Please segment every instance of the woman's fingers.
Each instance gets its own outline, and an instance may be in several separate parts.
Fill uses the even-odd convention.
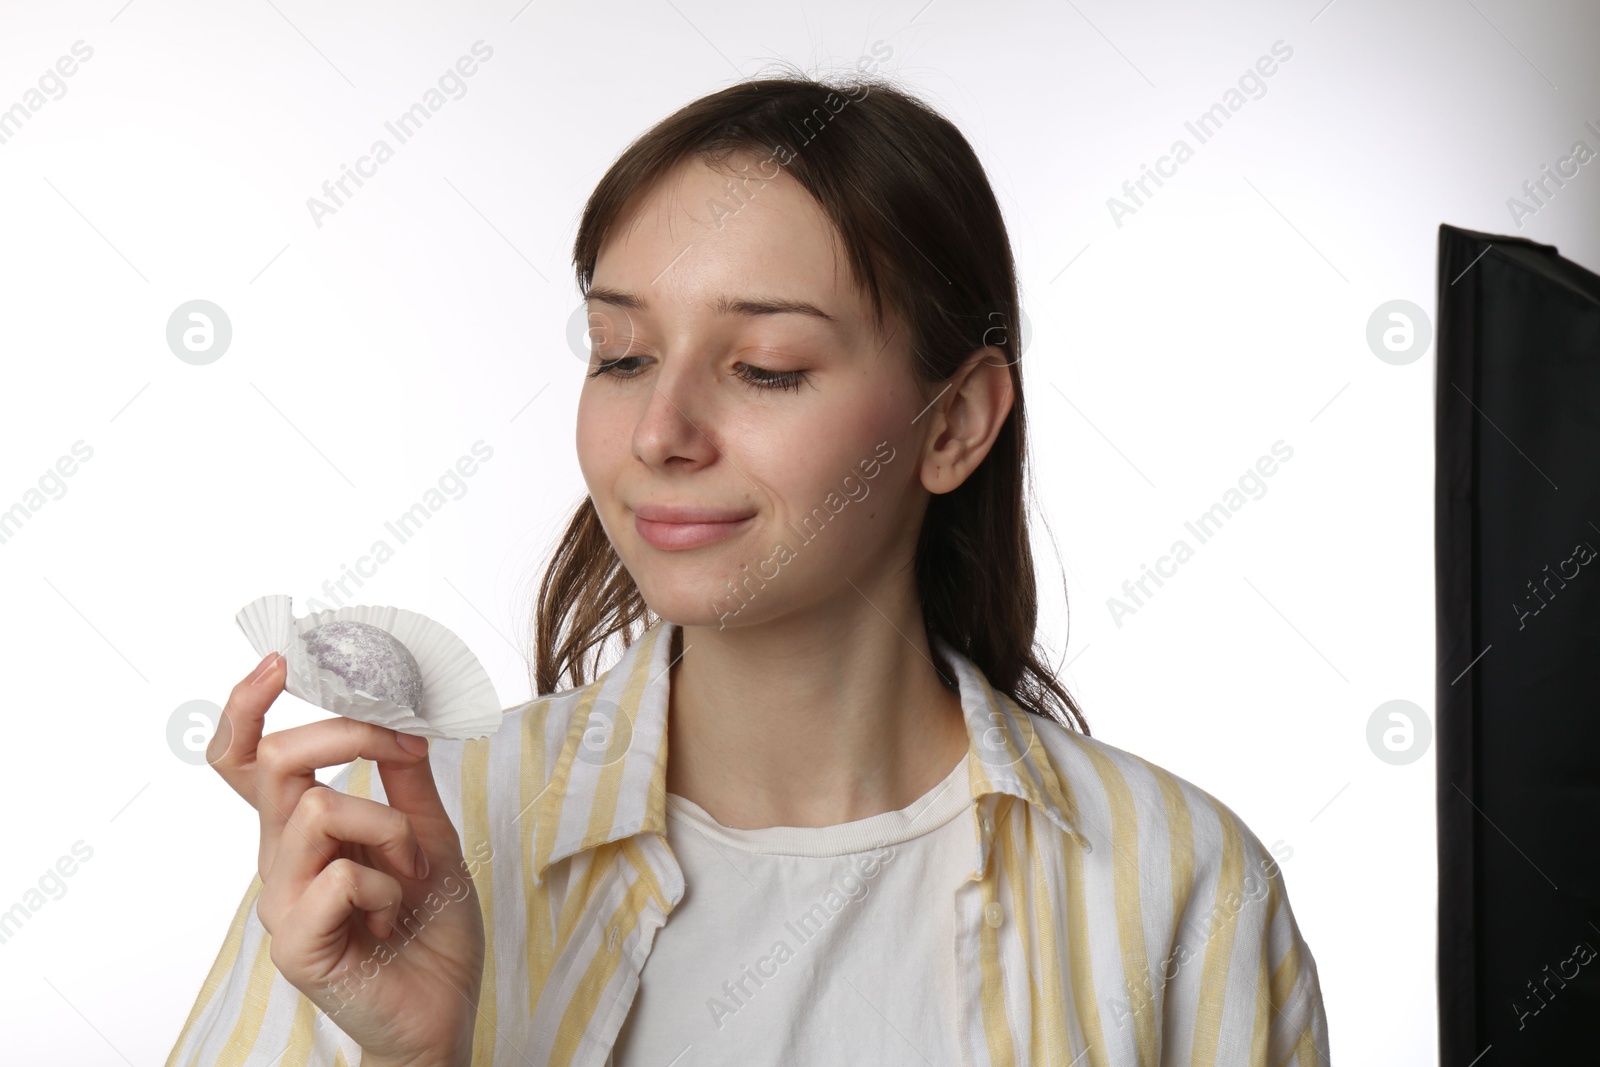
[[[264,880],[270,870],[292,813],[305,793],[318,785],[315,769],[347,763],[359,757],[377,762],[381,770],[388,763],[411,765],[424,758],[425,751],[415,752],[402,745],[403,736],[387,728],[341,716],[271,733],[261,739],[255,754],[255,803],[262,823],[258,870]],[[424,739],[404,736],[407,745]]]
[[[378,768],[387,804],[409,816],[419,840],[436,857],[450,863],[460,857],[460,837],[445,808],[439,793],[429,754],[425,753],[418,762],[407,764],[395,763],[379,764]],[[427,738],[418,738],[426,744]]]
[[[382,857],[395,872],[407,879],[425,878],[429,866],[406,815],[386,805],[319,785],[303,793],[281,838],[257,906],[264,923],[291,909],[327,867],[338,860],[342,843],[360,845]]]
[[[287,910],[274,916],[269,927],[271,959],[285,977],[301,988],[312,982],[327,979],[345,950],[344,928],[350,916],[357,911],[366,912],[365,925],[380,940],[391,936],[402,904],[402,888],[395,878],[346,858],[338,858],[323,868]],[[269,922],[263,914],[263,926]]]
[[[261,739],[265,714],[283,688],[286,675],[286,662],[280,654],[273,652],[263,659],[251,673],[234,686],[224,707],[216,730],[207,746],[207,761],[233,789],[251,803],[255,803],[254,769],[258,745]]]

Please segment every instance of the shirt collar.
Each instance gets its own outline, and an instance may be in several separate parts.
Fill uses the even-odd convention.
[[[533,857],[534,879],[541,884],[547,867],[574,854],[647,831],[666,834],[666,730],[672,645],[677,625],[661,619],[625,649],[621,660],[577,692],[577,703],[549,784],[532,803],[530,814],[535,823]],[[1007,694],[993,687],[975,664],[938,635],[931,636],[938,654],[955,672],[969,743],[967,763],[972,797],[979,800],[990,793],[1010,794],[1033,805],[1065,833],[1078,837],[1073,799],[1039,736],[1039,729],[1066,729],[1052,721],[1040,725]],[[542,724],[529,716],[523,729],[538,730]]]

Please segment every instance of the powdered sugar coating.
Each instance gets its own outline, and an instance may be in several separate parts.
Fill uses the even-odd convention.
[[[423,688],[420,667],[410,650],[385,629],[365,623],[349,620],[335,620],[317,627],[303,635],[306,650],[320,666],[337,675],[348,687],[414,710],[421,707]]]

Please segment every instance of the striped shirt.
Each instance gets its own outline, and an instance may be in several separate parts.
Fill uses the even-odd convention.
[[[1315,962],[1297,928],[1276,859],[1232,810],[1193,784],[1127,752],[1023,710],[946,641],[934,634],[934,648],[955,673],[968,730],[973,867],[954,895],[958,1060],[965,1067],[1152,1067],[1208,1065],[1328,1067],[1327,1026]],[[487,739],[431,742],[431,766],[466,856],[488,857],[473,873],[485,924],[486,954],[474,1044],[473,1067],[603,1066],[634,999],[652,940],[686,890],[681,869],[666,841],[667,696],[674,624],[660,619],[594,681],[509,708],[499,729]],[[360,1048],[276,970],[254,905],[262,883],[254,875],[167,1063],[168,1067],[322,1067],[360,1063]],[[357,758],[331,781],[335,789],[383,802],[383,787],[370,761]]]

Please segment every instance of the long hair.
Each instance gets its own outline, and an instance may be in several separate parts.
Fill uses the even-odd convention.
[[[914,371],[929,383],[944,382],[977,349],[990,344],[1004,352],[1013,384],[1014,405],[985,459],[956,490],[931,496],[916,550],[915,575],[925,626],[973,661],[992,685],[1031,712],[1089,734],[1081,709],[1036,653],[1037,594],[1026,510],[1026,427],[1021,376],[1019,304],[1013,257],[1002,214],[977,155],[957,128],[929,106],[875,76],[853,75],[829,82],[798,76],[748,80],[697,99],[660,121],[631,144],[601,177],[582,213],[572,256],[579,287],[587,298],[598,254],[610,230],[653,185],[681,161],[698,159],[721,170],[736,156],[775,160],[815,198],[837,229],[857,282],[869,297],[880,329],[888,305],[908,322]],[[575,687],[586,684],[586,656],[598,663],[602,647],[616,634],[626,648],[656,621],[604,532],[591,498],[584,497],[545,568],[536,610],[535,694],[557,692],[564,673]]]

